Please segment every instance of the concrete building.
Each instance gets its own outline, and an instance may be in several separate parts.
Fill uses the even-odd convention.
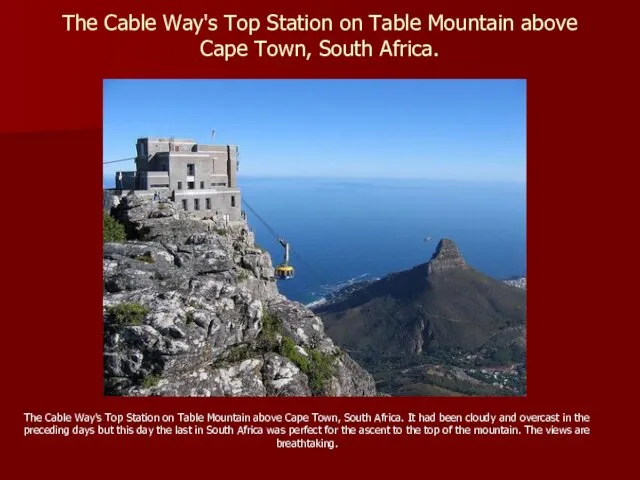
[[[169,197],[185,210],[203,217],[228,214],[230,220],[238,220],[242,217],[241,206],[241,195],[236,182],[238,163],[238,147],[231,145],[203,145],[189,139],[159,138],[139,138],[137,141],[136,172],[116,172],[116,189],[124,195],[133,190],[136,195]]]

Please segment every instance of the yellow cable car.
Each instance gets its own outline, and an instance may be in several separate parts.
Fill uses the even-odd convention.
[[[295,272],[294,268],[289,264],[289,243],[282,239],[278,239],[280,243],[285,249],[284,263],[276,266],[275,269],[275,275],[278,279],[285,280],[294,278]]]
[[[294,271],[293,267],[286,265],[278,265],[275,269],[275,276],[280,279],[284,279],[284,280],[293,278],[294,276]]]

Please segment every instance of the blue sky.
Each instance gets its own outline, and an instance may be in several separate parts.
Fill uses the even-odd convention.
[[[200,143],[211,143],[211,131],[216,130],[214,143],[239,145],[241,163],[239,176],[301,176],[365,178],[379,177],[522,182],[526,181],[526,80],[104,80],[104,162],[134,156],[136,138],[147,136],[170,136],[192,138]],[[110,180],[116,170],[134,170],[132,161],[103,166],[105,177]]]

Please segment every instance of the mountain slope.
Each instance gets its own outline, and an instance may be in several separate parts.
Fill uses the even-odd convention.
[[[525,346],[526,292],[482,274],[466,264],[453,240],[442,239],[429,262],[371,283],[346,296],[318,306],[313,311],[322,317],[327,334],[356,358],[371,372],[384,371],[382,365],[386,360],[404,367],[419,364],[429,356],[444,354],[450,364],[452,355],[456,356],[458,352],[502,359],[504,364],[524,359]]]

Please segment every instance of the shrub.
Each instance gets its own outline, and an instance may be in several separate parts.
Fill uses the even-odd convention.
[[[284,337],[280,346],[279,353],[293,362],[301,371],[307,375],[310,388],[314,395],[323,395],[327,381],[331,379],[335,373],[334,364],[335,356],[326,354],[314,349],[310,350],[307,356],[301,353],[295,342],[289,337]]]
[[[153,264],[154,263],[154,259],[148,254],[144,254],[146,255],[143,255],[135,257],[136,260],[144,262],[149,264]]]
[[[118,326],[127,326],[131,325],[134,326],[141,325],[145,316],[149,311],[149,309],[143,306],[133,303],[124,303],[112,306],[109,306],[106,310],[107,315],[111,318],[112,322]]]
[[[306,373],[309,371],[309,358],[301,353],[297,347],[296,343],[289,337],[284,337],[280,346],[280,354],[285,357],[292,361],[300,370]]]
[[[334,367],[334,358],[317,350],[310,351],[309,370],[307,373],[311,390],[314,395],[319,395],[323,394],[327,381],[335,374]]]
[[[296,343],[290,336],[284,335],[281,320],[277,317],[265,312],[262,321],[262,329],[258,337],[258,348],[267,351],[276,352],[292,361],[301,371],[307,375],[312,394],[317,396],[324,394],[326,383],[335,375],[335,362],[339,355],[326,354],[312,347],[308,352],[308,356],[301,353]],[[278,343],[278,336],[282,338]]]
[[[145,388],[150,388],[155,386],[159,383],[160,379],[160,377],[152,374],[147,376],[142,379],[142,387]]]
[[[278,345],[278,335],[282,335],[282,323],[280,319],[265,312],[262,319],[262,328],[258,338],[258,347],[266,351],[272,351],[276,349]]]
[[[124,225],[120,223],[105,210],[103,212],[103,242],[124,242],[126,239],[126,234]]]
[[[248,346],[243,344],[230,347],[226,350],[226,352],[213,362],[211,365],[214,368],[222,368],[229,365],[229,364],[241,362],[251,357],[251,351]]]
[[[250,358],[250,349],[245,345],[240,345],[231,348],[228,353],[226,360],[233,363],[243,361]]]

